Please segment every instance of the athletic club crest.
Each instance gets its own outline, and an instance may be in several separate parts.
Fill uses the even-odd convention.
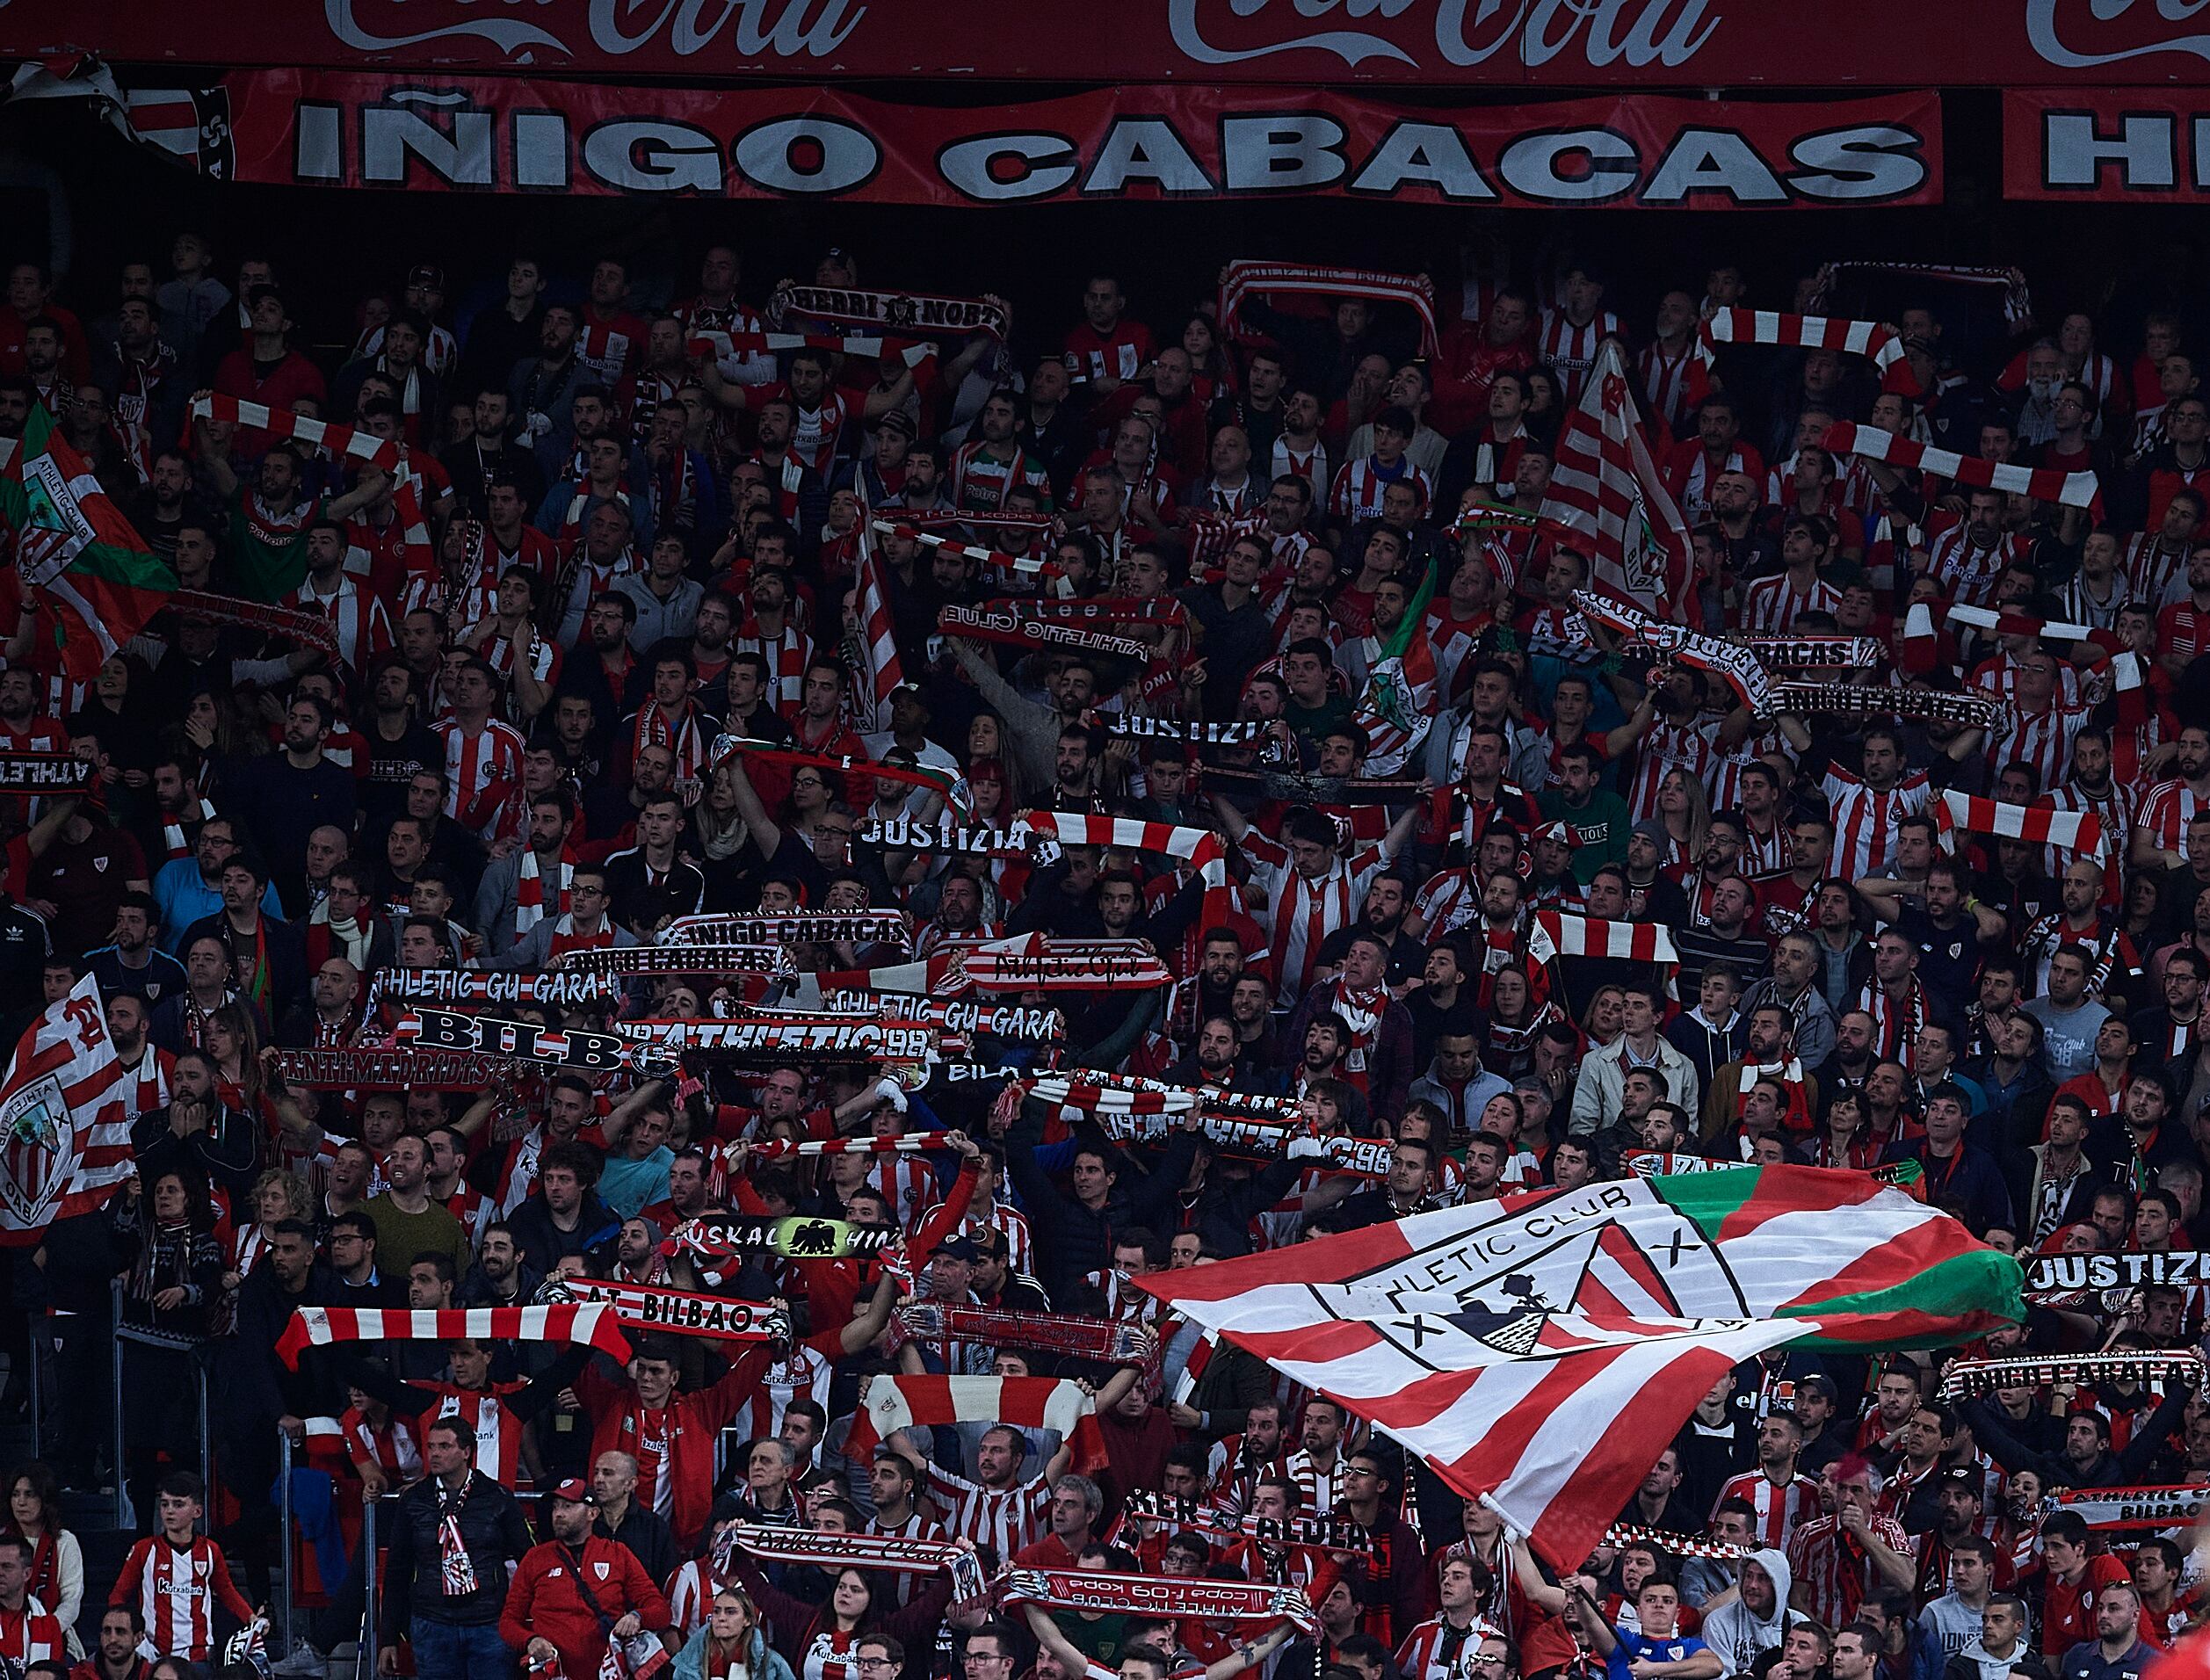
[[[60,1079],[50,1074],[14,1093],[0,1111],[0,1211],[7,1223],[18,1228],[34,1228],[46,1222],[74,1173],[77,1158],[76,1133]]]

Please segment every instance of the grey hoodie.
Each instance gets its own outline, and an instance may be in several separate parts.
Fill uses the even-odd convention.
[[[1763,1548],[1752,1552],[1742,1565],[1744,1570],[1754,1561],[1771,1578],[1776,1593],[1771,1615],[1762,1618],[1753,1616],[1740,1597],[1706,1616],[1699,1634],[1719,1658],[1727,1675],[1745,1675],[1760,1652],[1779,1647],[1792,1617],[1786,1608],[1793,1578],[1784,1554],[1777,1549]]]

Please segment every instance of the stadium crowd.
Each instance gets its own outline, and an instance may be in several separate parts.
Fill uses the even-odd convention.
[[[309,355],[282,273],[187,231],[164,259],[71,286],[18,264],[0,310],[0,441],[41,406],[186,590],[328,616],[336,654],[250,613],[169,609],[82,685],[61,670],[52,601],[5,575],[0,750],[89,756],[89,793],[1,798],[0,1003],[11,1033],[91,975],[135,1090],[135,1178],[15,1259],[9,1339],[55,1341],[57,1462],[16,1476],[0,1560],[0,1656],[65,1660],[90,1584],[58,1530],[59,1489],[124,1481],[144,1535],[97,1623],[86,1680],[135,1680],[143,1652],[200,1665],[267,1594],[279,1437],[331,1469],[352,1545],[362,1497],[383,1498],[383,1654],[428,1677],[598,1670],[610,1644],[659,1635],[684,1680],[1121,1679],[1509,1680],[1606,1669],[1619,1680],[2130,1680],[2199,1613],[2184,1528],[2105,1534],[2043,1503],[2056,1489],[2210,1481],[2210,1416],[2187,1380],[2061,1384],[1942,1401],[1931,1355],[1777,1351],[1718,1383],[1620,1517],[1641,1530],[1564,1577],[1360,1420],[1167,1314],[1131,1281],[1472,1200],[1711,1162],[1883,1169],[2020,1256],[2199,1248],[2210,1078],[2210,467],[2191,317],[2158,308],[1998,318],[1986,293],[1920,276],[1887,299],[1920,395],[1886,390],[1858,357],[1738,344],[1699,361],[1699,317],[1745,301],[1732,266],[1660,285],[1566,261],[1453,291],[1431,348],[1392,302],[1250,299],[1232,324],[1101,269],[1062,341],[1012,322],[920,359],[746,347],[764,293],[716,244],[686,297],[635,297],[623,264],[516,255],[496,297],[462,322],[434,263],[362,304],[350,356]],[[540,972],[704,913],[903,911],[913,941],[793,947],[797,973],[859,974],[999,935],[1149,941],[1172,978],[1006,999],[1063,1013],[1062,1043],[977,1039],[914,1083],[852,1063],[691,1056],[678,1076],[559,1075],[474,1091],[322,1089],[286,1079],[278,1050],[373,1051],[403,1013],[373,982],[391,969]],[[1577,612],[1588,554],[1538,524],[1561,432],[1609,337],[1693,541],[1693,611],[1713,634],[1868,638],[1879,655],[1820,675],[1878,701],[1756,714],[1714,673],[1651,655]],[[564,1274],[787,1307],[786,1345],[640,1334],[632,1361],[530,1340],[275,1349],[296,1307],[527,1305]],[[955,1542],[982,1563],[1295,1586],[1308,1627],[994,1606],[937,1575],[762,1562],[714,1542],[734,1523]],[[1004,1068],[1055,1064],[1299,1099],[1315,1128],[1386,1143],[1384,1172],[1238,1155],[1191,1126],[1134,1144],[1002,1093]],[[852,1436],[868,1385],[926,1373],[1078,1379],[1095,1410],[1079,1429],[978,1418]],[[2045,1300],[1977,1351],[2184,1350],[2204,1330],[2201,1284]],[[2095,510],[1956,484],[1823,446],[1849,421],[1985,460],[2096,475]],[[914,1301],[1141,1327],[1147,1349],[1119,1362],[912,1330]],[[902,1234],[885,1254],[704,1256],[670,1234],[714,1212],[817,1217]],[[981,641],[941,614],[1001,600],[1089,603],[1148,655]],[[1163,847],[930,848],[948,797],[976,829],[1047,812],[1136,818]],[[1945,793],[2099,819],[2101,844],[2074,851],[1952,822]],[[403,444],[398,472],[193,406],[202,391]],[[631,979],[621,1013],[714,1017],[763,996],[740,975]],[[110,1462],[108,1291],[118,1277],[132,1322],[177,1339],[127,1350],[126,1463]],[[361,1614],[357,1555],[279,1669],[316,1674]],[[1669,959],[1544,948],[1544,914],[1670,935]],[[216,1488],[193,1477],[192,1361],[214,1372]],[[923,1151],[760,1158],[763,1143],[907,1133]],[[1416,672],[1412,720],[1363,703],[1390,658]],[[1174,829],[1218,835],[1230,887],[1208,893]],[[1223,727],[1217,744],[1129,728],[1143,715]],[[609,1011],[512,1006],[502,1017],[602,1026]],[[1363,1535],[1245,1522],[1336,1516]],[[862,284],[834,250],[812,283]]]

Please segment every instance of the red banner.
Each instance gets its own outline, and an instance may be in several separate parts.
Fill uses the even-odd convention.
[[[2007,90],[2003,105],[2004,196],[2009,199],[2175,204],[2210,204],[2210,88],[2102,91],[2040,89]]]
[[[623,87],[508,78],[264,71],[226,77],[234,178],[257,183],[598,195],[650,194],[958,205],[1120,199],[1247,199],[1308,195],[1518,206],[1755,208],[1938,203],[1941,180],[1939,101],[1931,91],[1816,104],[1734,103],[1638,96],[1441,112],[1322,91],[1160,89],[1133,101],[1116,90],[969,109],[935,108],[816,88],[687,89]]]
[[[1863,0],[1848,6],[1812,6],[1808,0],[1132,0],[1105,13],[1068,4],[948,8],[905,0],[207,0],[164,6],[141,0],[15,0],[0,10],[0,49],[20,58],[74,47],[118,61],[235,67],[458,69],[620,77],[854,79],[922,77],[1336,85],[1354,80],[1395,85],[1554,88],[1894,85],[1902,64],[1957,86],[2199,81],[2210,54],[2210,18],[2176,0]]]

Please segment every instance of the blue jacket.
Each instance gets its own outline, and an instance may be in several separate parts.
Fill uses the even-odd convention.
[[[781,1654],[767,1645],[760,1628],[756,1626],[750,1631],[745,1669],[751,1680],[795,1680],[792,1669]],[[701,1624],[674,1658],[673,1671],[676,1680],[710,1680],[703,1672],[703,1658],[709,1633],[708,1626]]]

